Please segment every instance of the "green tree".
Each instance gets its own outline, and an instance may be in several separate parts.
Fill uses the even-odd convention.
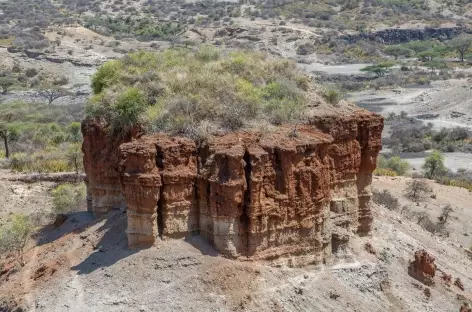
[[[418,53],[429,50],[430,49],[433,47],[433,43],[430,41],[412,41],[405,45],[405,46],[410,49]]]
[[[10,77],[0,77],[0,86],[2,89],[2,94],[6,94],[11,87],[16,83],[15,79],[14,79]]]
[[[449,41],[449,45],[459,54],[460,61],[464,63],[464,58],[467,53],[468,52],[469,52],[472,46],[472,37],[468,35],[462,35]]]
[[[412,56],[415,52],[414,50],[408,48],[401,45],[392,45],[385,47],[382,51],[388,55],[393,56],[395,56],[394,57],[396,61],[398,57],[405,57],[407,58]]]
[[[9,126],[3,123],[0,123],[0,138],[3,139],[5,151],[5,157],[8,158],[10,157],[9,143],[15,141],[19,138],[20,133],[17,127],[11,125]]]
[[[416,54],[418,55],[416,56],[424,62],[432,61],[435,58],[440,56],[440,54],[436,51],[432,49],[429,50],[425,51],[424,51],[420,53]]]
[[[79,122],[73,122],[67,126],[68,138],[71,141],[75,143],[77,142],[81,142],[82,140],[81,127],[81,123]]]
[[[423,168],[424,171],[427,178],[432,179],[438,177],[441,173],[445,173],[446,169],[444,165],[444,158],[442,154],[438,151],[433,151],[427,158],[426,156],[425,162],[422,168]]]
[[[81,148],[81,144],[79,143],[74,143],[70,144],[67,150],[66,155],[69,165],[73,167],[77,175],[80,172],[78,171],[82,169],[82,164],[83,154]]]
[[[432,76],[435,70],[447,69],[447,64],[442,60],[437,60],[433,59],[425,63],[424,66],[430,69],[430,72],[431,76]]]
[[[25,265],[24,258],[24,249],[26,245],[28,239],[33,229],[33,225],[29,217],[20,213],[18,214],[13,214],[8,221],[0,225],[0,251],[6,253],[14,253],[16,259],[22,267]]]
[[[395,156],[388,159],[383,156],[379,156],[377,160],[377,167],[380,169],[389,169],[395,172],[399,175],[404,175],[409,171],[410,167],[409,163],[406,161],[402,160],[399,156]]]
[[[54,101],[58,99],[59,98],[69,95],[68,91],[62,88],[56,87],[52,87],[42,90],[41,90],[37,93],[43,98],[47,99],[49,106]]]
[[[374,64],[376,65],[371,65],[361,68],[360,71],[369,73],[373,73],[378,77],[386,76],[384,75],[389,72],[391,68],[394,64],[389,62],[383,62],[385,63]]]

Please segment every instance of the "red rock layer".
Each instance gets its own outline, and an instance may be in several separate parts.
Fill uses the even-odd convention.
[[[368,233],[372,222],[371,201],[371,191],[372,173],[376,167],[376,158],[382,147],[381,140],[381,135],[383,128],[383,119],[377,115],[362,111],[353,115],[338,117],[322,117],[314,118],[310,121],[312,125],[324,132],[330,134],[334,140],[328,149],[329,166],[331,175],[330,186],[332,193],[330,209],[333,226],[332,233],[332,246],[334,250],[344,246],[349,240],[350,233],[355,232],[362,234]]]
[[[84,170],[87,176],[84,182],[88,185],[87,196],[88,210],[92,211],[97,215],[102,215],[114,208],[119,208],[124,206],[123,198],[121,193],[120,182],[119,162],[118,147],[124,142],[130,141],[133,137],[138,137],[138,131],[132,131],[131,133],[121,137],[111,135],[108,125],[104,120],[97,118],[95,119],[88,119],[83,122],[81,128],[84,140],[82,148],[84,164]]]
[[[84,125],[84,159],[92,195],[92,210],[100,213],[116,203],[120,194],[124,195],[128,212],[128,237],[130,247],[151,245],[159,235],[163,238],[172,238],[198,234],[207,240],[221,253],[230,257],[249,257],[253,259],[269,259],[297,255],[304,263],[328,261],[333,251],[345,246],[353,232],[368,232],[372,218],[370,207],[370,185],[376,157],[381,147],[380,139],[383,123],[381,116],[369,113],[360,113],[345,117],[322,117],[312,119],[311,125],[298,129],[296,137],[291,137],[292,128],[280,127],[274,132],[264,134],[240,132],[210,139],[206,142],[198,144],[188,139],[158,135],[145,136],[127,143],[108,146],[93,144],[97,139],[85,137],[97,134]],[[95,200],[94,189],[100,189],[102,184],[113,185],[114,196]],[[100,155],[112,155],[108,160],[93,161]],[[106,167],[99,170],[90,163]],[[95,149],[108,149],[107,153]]]
[[[435,263],[435,259],[425,250],[419,250],[415,252],[415,259],[410,262],[409,269],[409,274],[419,280],[428,285],[435,284],[433,279],[435,275],[437,267]]]

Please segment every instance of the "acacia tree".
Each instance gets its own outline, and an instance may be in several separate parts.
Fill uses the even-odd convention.
[[[450,43],[451,47],[457,51],[459,55],[461,63],[462,62],[464,62],[464,57],[469,50],[471,49],[472,45],[472,37],[467,35],[462,35],[458,37],[451,40]]]
[[[6,124],[0,123],[0,138],[3,139],[5,152],[5,157],[8,158],[10,157],[9,143],[14,141],[18,139],[19,135],[19,132],[17,128],[13,126],[7,126]]]
[[[430,73],[431,77],[436,69],[437,70],[447,69],[447,65],[444,61],[440,60],[431,60],[424,64],[426,68],[427,67],[431,69]]]
[[[360,69],[360,71],[364,72],[373,73],[378,77],[383,77],[391,68],[394,64],[392,63],[386,62],[384,63],[383,63],[372,65],[367,66]]]
[[[68,93],[67,90],[60,88],[47,88],[49,89],[40,90],[38,93],[40,96],[48,100],[48,104],[50,105],[54,101],[59,98],[69,95],[69,91]]]
[[[83,154],[81,148],[81,144],[79,143],[72,143],[67,150],[67,154],[66,155],[69,165],[73,167],[77,175],[82,168],[82,158]]]

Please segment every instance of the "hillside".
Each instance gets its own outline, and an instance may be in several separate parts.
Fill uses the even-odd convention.
[[[472,301],[471,256],[462,246],[470,246],[472,234],[466,220],[471,219],[466,204],[472,200],[472,195],[463,189],[439,185],[429,182],[438,198],[427,200],[428,211],[435,216],[445,202],[456,208],[448,225],[451,235],[447,238],[433,236],[397,212],[390,211],[382,206],[375,206],[373,231],[369,236],[354,239],[350,248],[331,266],[313,266],[294,268],[272,262],[243,262],[225,259],[200,239],[159,241],[157,247],[137,252],[128,250],[124,231],[126,217],[119,211],[110,212],[107,219],[92,220],[83,213],[76,214],[58,230],[51,229],[46,231],[40,241],[40,246],[31,248],[27,253],[28,265],[20,272],[11,271],[8,264],[2,274],[1,293],[36,311],[84,311],[93,305],[97,310],[116,311],[152,311],[156,309],[163,311],[204,311],[211,310],[234,311],[305,311],[310,310],[343,311],[459,311],[461,304]],[[408,264],[418,249],[425,249],[433,256],[438,267],[434,286],[427,286],[408,275]],[[401,196],[408,178],[374,178],[373,188],[381,190],[388,187],[405,204],[413,204]],[[450,286],[441,278],[442,272],[452,275],[452,282]],[[464,286],[464,292],[452,283],[459,277]],[[365,250],[365,243],[372,244],[374,255]],[[425,295],[425,288],[430,288],[430,297]]]

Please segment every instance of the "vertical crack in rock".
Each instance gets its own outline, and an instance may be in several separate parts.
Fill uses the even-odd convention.
[[[246,188],[244,193],[243,206],[243,210],[240,219],[241,235],[243,235],[242,242],[246,249],[244,254],[248,257],[249,249],[249,223],[250,221],[249,216],[249,212],[251,205],[251,191],[252,187],[251,183],[252,167],[250,155],[248,150],[246,148],[243,160],[245,161],[244,174],[245,172]]]
[[[276,183],[275,188],[278,192],[283,193],[285,193],[285,187],[283,170],[281,156],[281,152],[280,150],[277,146],[274,151],[275,162],[274,167],[275,172],[276,176]]]
[[[162,197],[163,189],[163,183],[159,188],[159,198],[157,202],[157,206],[156,208],[157,212],[157,216],[156,220],[157,224],[157,228],[158,234],[161,239],[163,239],[163,230],[164,226],[163,221],[163,195]],[[164,160],[164,156],[161,148],[157,145],[156,146],[156,165],[157,167],[160,171],[161,180],[163,180]]]
[[[157,223],[158,234],[162,240],[163,238],[163,230],[164,226],[163,219],[163,205],[162,190],[162,186],[161,186],[159,191],[160,195],[159,199],[157,203],[157,219],[156,221]]]

